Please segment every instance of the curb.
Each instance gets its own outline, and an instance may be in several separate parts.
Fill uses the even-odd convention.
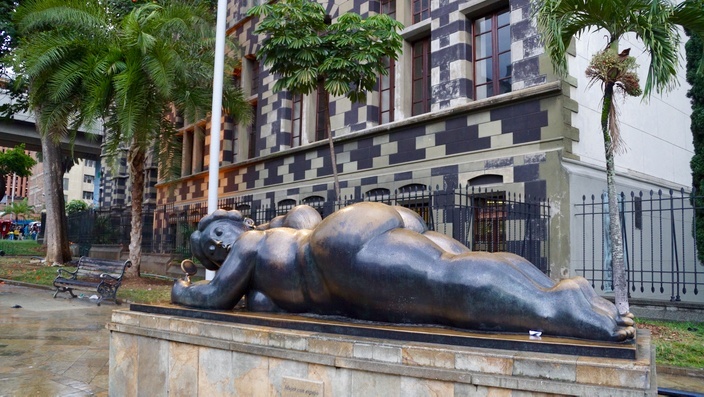
[[[31,288],[50,290],[50,291],[55,289],[55,287],[48,286],[29,283],[15,280],[7,279],[0,278],[0,282],[5,282],[3,283],[13,285]]]

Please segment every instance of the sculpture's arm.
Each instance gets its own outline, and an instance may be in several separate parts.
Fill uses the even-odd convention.
[[[251,231],[243,234],[233,245],[225,261],[209,283],[200,283],[192,284],[184,280],[177,280],[172,288],[171,299],[173,303],[207,309],[228,310],[233,308],[249,288],[250,280],[256,264],[256,257],[258,245],[264,237],[264,232],[258,231]]]

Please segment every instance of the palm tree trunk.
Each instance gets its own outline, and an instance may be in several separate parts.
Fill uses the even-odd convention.
[[[613,110],[612,106],[614,83],[610,82],[605,86],[601,119],[601,124],[604,141],[606,164],[607,192],[609,207],[609,214],[610,218],[609,227],[609,232],[611,243],[613,260],[612,264],[613,268],[613,277],[615,297],[615,303],[619,313],[623,315],[629,312],[628,293],[626,279],[626,274],[624,260],[623,243],[615,182],[615,172],[614,153],[609,126],[610,115]]]
[[[63,170],[60,144],[55,142],[49,133],[45,136],[40,135],[42,150],[44,173],[44,182],[46,213],[46,225],[42,225],[45,229],[45,243],[47,248],[46,259],[46,264],[50,265],[57,264],[63,264],[71,260],[71,255],[69,246],[67,220],[65,209],[65,201],[63,193]]]
[[[129,251],[129,259],[132,263],[132,267],[128,269],[129,271],[129,276],[140,276],[141,249],[143,221],[142,217],[143,213],[143,200],[145,179],[144,174],[144,166],[146,157],[144,149],[140,147],[136,142],[133,142],[128,153],[128,162],[130,169],[130,174],[132,179],[131,186],[132,205],[131,224]]]

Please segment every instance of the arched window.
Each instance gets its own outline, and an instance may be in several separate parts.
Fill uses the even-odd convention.
[[[375,202],[381,202],[389,204],[390,202],[390,190],[385,188],[376,188],[370,190],[365,193],[365,200]]]
[[[279,201],[277,205],[277,215],[284,215],[290,211],[295,205],[296,207],[296,201],[292,199],[286,199]]]
[[[484,174],[473,178],[468,181],[469,186],[481,186],[486,185],[503,184],[503,176],[494,174]]]
[[[310,206],[315,209],[320,213],[321,217],[323,216],[323,212],[325,200],[323,197],[319,196],[310,196],[303,199],[302,203]]]
[[[421,216],[428,226],[432,229],[432,215],[430,203],[431,198],[426,185],[420,184],[409,184],[398,189],[396,193],[396,204],[410,209],[416,212]]]
[[[474,251],[497,252],[502,252],[506,251],[506,234],[507,210],[506,193],[502,191],[500,192],[489,192],[470,194],[470,201],[472,206],[473,220],[473,235],[472,248]]]
[[[241,213],[243,217],[251,217],[251,205],[249,204],[240,204],[235,207],[235,209]]]

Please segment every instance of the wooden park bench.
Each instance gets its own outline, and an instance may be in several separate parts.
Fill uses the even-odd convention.
[[[59,292],[69,292],[73,298],[78,297],[73,293],[73,289],[86,290],[95,290],[99,297],[97,304],[99,306],[103,300],[111,300],[118,304],[120,303],[116,299],[116,293],[121,284],[126,268],[131,266],[131,260],[124,261],[92,258],[83,256],[79,259],[76,269],[72,272],[62,268],[58,268],[58,274],[53,283],[56,288],[54,299]]]

